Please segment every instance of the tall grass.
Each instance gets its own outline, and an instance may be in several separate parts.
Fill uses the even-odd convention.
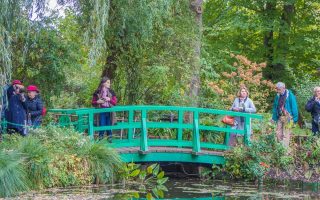
[[[17,152],[18,151],[10,150],[8,151],[2,150],[0,152],[0,197],[6,197],[14,195],[20,192],[25,191],[29,189],[27,175],[23,163],[23,158],[22,154]]]
[[[117,173],[122,164],[118,155],[105,141],[95,143],[90,141],[88,137],[82,135],[69,128],[47,127],[29,131],[30,135],[26,137],[22,137],[15,135],[5,135],[3,143],[0,146],[0,197],[5,197],[15,195],[19,192],[31,189],[39,189],[53,187],[62,187],[78,185],[86,185],[94,183],[93,182],[106,183],[112,179],[113,175]]]

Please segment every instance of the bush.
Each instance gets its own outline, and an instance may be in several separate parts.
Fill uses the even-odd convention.
[[[35,129],[30,131],[30,135],[26,137],[22,137],[18,135],[5,135],[0,151],[0,186],[0,195],[3,197],[15,195],[21,191],[26,191],[29,189],[37,189],[53,187],[63,187],[77,185],[86,185],[91,184],[99,179],[99,183],[106,183],[110,181],[113,175],[117,173],[122,164],[118,155],[105,141],[94,143],[89,140],[89,138],[82,135],[72,129],[66,128],[61,128],[49,126],[50,127]]]
[[[274,88],[274,84],[269,80],[264,80],[262,76],[262,69],[266,67],[266,63],[262,63],[258,64],[250,61],[245,57],[241,55],[230,55],[237,60],[233,63],[234,71],[230,72],[222,72],[222,76],[213,81],[208,82],[208,86],[212,88],[213,91],[217,96],[221,103],[225,105],[224,109],[229,109],[233,102],[239,89],[239,86],[244,85],[249,89],[250,93],[250,97],[254,102],[260,113],[261,112],[265,112],[270,106],[268,100],[270,93]]]

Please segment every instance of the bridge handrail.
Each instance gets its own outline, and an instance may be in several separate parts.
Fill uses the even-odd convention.
[[[92,108],[70,109],[50,109],[49,112],[67,114],[74,114],[81,118],[84,116],[88,116],[88,135],[93,139],[94,131],[98,131],[120,129],[128,129],[128,138],[125,140],[113,140],[113,142],[116,147],[126,146],[140,146],[140,150],[143,152],[148,151],[148,143],[160,146],[166,146],[167,143],[169,146],[192,147],[194,152],[197,153],[201,152],[201,147],[223,149],[228,149],[229,134],[231,133],[243,134],[244,138],[245,144],[250,145],[250,134],[251,129],[250,124],[251,118],[258,119],[262,119],[262,115],[240,112],[235,112],[227,110],[221,110],[204,108],[169,106],[145,105],[137,105],[135,106],[115,106],[111,108],[98,108],[100,109]],[[200,124],[199,114],[229,115],[232,116],[244,117],[245,121],[245,125],[243,130],[237,130],[223,127],[204,125]],[[111,126],[94,126],[94,114],[104,113],[105,112],[127,112],[129,113],[127,122]],[[175,140],[166,140],[148,139],[148,128],[174,128],[178,130],[177,139]],[[174,123],[147,121],[147,113],[150,111],[174,111],[178,112],[178,121]],[[200,130],[208,130],[224,132],[226,133],[225,144],[213,144],[202,142],[200,142]],[[187,141],[182,139],[183,129],[192,129],[193,131],[192,141]],[[191,123],[184,123],[184,113],[192,113],[193,118]],[[141,134],[140,139],[133,139],[133,129],[137,129],[141,129]],[[134,116],[135,112],[141,112],[141,118],[139,122],[134,121]]]

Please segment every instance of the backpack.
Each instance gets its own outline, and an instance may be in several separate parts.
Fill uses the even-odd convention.
[[[47,113],[47,110],[45,106],[43,106],[42,113],[43,118]]]

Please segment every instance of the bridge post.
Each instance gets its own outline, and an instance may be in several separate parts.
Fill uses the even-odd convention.
[[[251,134],[251,122],[250,117],[245,117],[244,133],[244,144],[248,146],[252,145],[251,144],[250,138]]]
[[[129,110],[128,122],[130,126],[133,122],[134,116],[134,112],[133,110]],[[133,138],[133,128],[129,128],[128,131],[128,139],[130,143]]]
[[[83,133],[83,121],[84,119],[82,114],[78,114],[77,117],[78,115],[77,127],[77,131],[81,133],[82,131]]]
[[[201,152],[200,146],[200,142],[199,125],[199,112],[195,111],[193,114],[193,153],[196,154],[200,152]]]
[[[94,115],[91,111],[89,114],[89,128],[88,133],[90,140],[94,140],[94,132],[93,128],[94,124]]]
[[[183,137],[182,134],[183,136],[183,130],[182,128],[184,111],[183,110],[179,110],[178,117],[178,123],[179,125],[177,138],[178,142],[178,147],[181,148],[182,146],[180,145],[182,141]]]
[[[142,110],[141,113],[141,135],[140,150],[141,152],[145,152],[148,151],[148,147],[147,140],[148,136],[147,135],[147,129],[146,125],[147,119],[147,114],[146,110]]]

